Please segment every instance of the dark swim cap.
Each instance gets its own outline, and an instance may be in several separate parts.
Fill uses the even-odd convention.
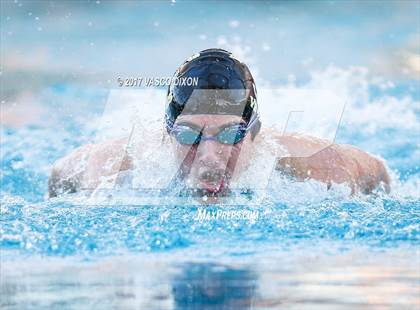
[[[166,126],[169,133],[177,117],[181,114],[213,114],[236,115],[241,116],[248,125],[252,121],[258,121],[252,132],[254,137],[258,132],[261,126],[257,109],[256,87],[252,76],[247,66],[232,56],[231,52],[221,49],[212,48],[204,50],[186,60],[178,69],[175,73],[168,90],[167,96],[168,104],[165,117]],[[197,82],[195,83],[185,83],[186,80]]]

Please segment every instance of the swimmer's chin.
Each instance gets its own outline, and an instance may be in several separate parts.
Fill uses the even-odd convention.
[[[217,203],[223,198],[229,196],[231,193],[230,189],[225,185],[221,186],[213,185],[209,185],[207,186],[200,186],[200,188],[189,188],[189,190],[188,190],[192,197],[193,197],[202,203],[206,204],[210,204]]]
[[[223,192],[226,187],[226,183],[223,178],[221,180],[214,182],[204,181],[200,181],[199,184],[199,189],[209,194],[217,194]]]
[[[196,200],[203,204],[215,204],[219,203],[222,199],[228,196],[229,196],[230,192],[228,189],[224,189],[216,192],[212,192],[204,190],[199,190],[195,196]]]

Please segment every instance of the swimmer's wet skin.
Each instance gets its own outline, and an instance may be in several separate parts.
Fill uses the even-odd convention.
[[[251,151],[264,141],[274,141],[285,149],[289,155],[277,160],[276,169],[301,181],[312,179],[324,182],[329,189],[333,183],[349,185],[353,193],[370,193],[381,185],[386,192],[390,191],[390,179],[384,165],[380,160],[353,146],[332,144],[328,141],[313,137],[296,134],[284,135],[277,131],[262,128],[257,108],[256,88],[251,74],[247,66],[236,59],[229,52],[219,49],[207,49],[188,59],[175,73],[176,78],[198,78],[199,83],[195,86],[170,85],[168,92],[168,104],[165,117],[166,128],[180,168],[177,181],[182,182],[206,195],[215,196],[226,193],[232,173],[242,173],[236,165],[239,153],[251,164],[254,160],[255,152]],[[62,193],[72,193],[84,188],[94,189],[99,185],[102,178],[133,168],[133,161],[124,150],[128,142],[128,138],[95,145],[84,145],[55,163],[49,180],[49,195],[54,198]],[[115,165],[105,165],[113,161]],[[301,154],[311,154],[306,157]]]

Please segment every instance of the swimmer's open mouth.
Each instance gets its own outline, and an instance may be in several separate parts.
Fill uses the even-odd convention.
[[[207,191],[211,193],[217,193],[223,190],[227,185],[226,179],[227,177],[225,171],[221,170],[214,170],[210,171],[206,171],[200,174],[199,181],[199,188]]]

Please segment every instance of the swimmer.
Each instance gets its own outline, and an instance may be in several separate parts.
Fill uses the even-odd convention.
[[[164,119],[166,129],[164,134],[168,137],[174,151],[176,163],[179,168],[176,181],[182,182],[188,187],[199,191],[203,195],[216,197],[224,194],[228,191],[231,178],[235,175],[247,174],[247,165],[237,165],[239,153],[248,165],[254,163],[256,154],[255,149],[265,141],[273,141],[287,151],[288,156],[277,158],[275,169],[299,181],[312,179],[325,183],[328,189],[334,184],[347,184],[353,193],[369,193],[381,186],[386,192],[390,192],[390,178],[382,161],[354,146],[334,144],[320,138],[297,134],[283,134],[273,129],[263,128],[258,111],[256,88],[252,75],[247,66],[235,58],[230,52],[220,49],[207,49],[192,57],[182,64],[175,74],[174,78],[198,78],[198,84],[194,86],[171,83],[168,89],[168,102]],[[133,170],[133,157],[123,152],[128,142],[128,138],[97,144],[91,144],[82,146],[63,158],[59,159],[53,166],[49,181],[49,197],[55,197],[63,193],[73,193],[85,188],[94,188],[99,185],[102,178],[124,171]],[[122,153],[126,154],[119,160],[112,161]],[[85,163],[81,168],[75,170],[76,164]],[[116,162],[111,167],[108,162]],[[305,157],[301,154],[312,154]]]

